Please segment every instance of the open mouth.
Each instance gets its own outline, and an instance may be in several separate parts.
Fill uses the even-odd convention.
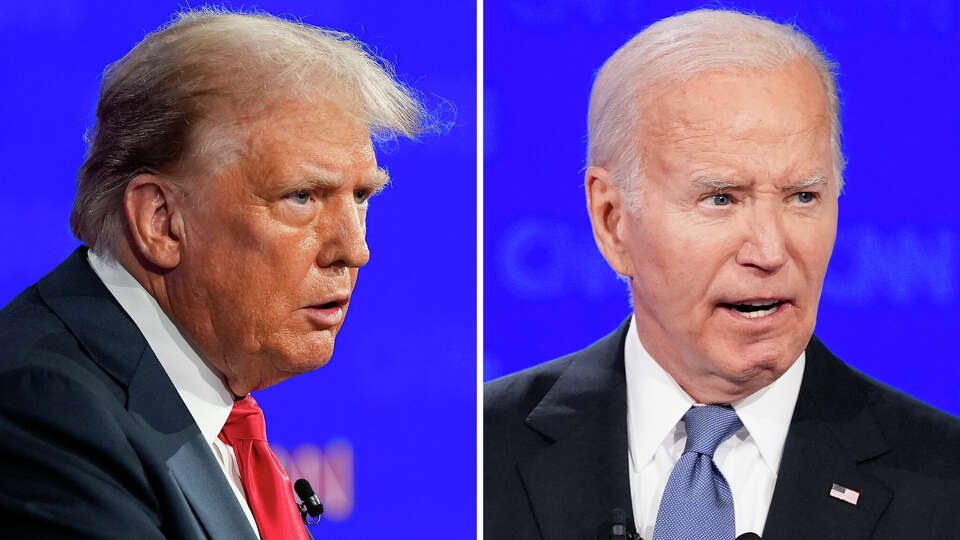
[[[735,311],[744,317],[753,319],[768,316],[777,312],[786,301],[784,300],[762,300],[762,301],[738,303],[734,304],[726,303],[720,303],[721,306]]]
[[[341,323],[343,319],[345,311],[345,307],[348,301],[348,297],[342,297],[337,299],[321,303],[305,306],[304,311],[309,320],[313,321],[318,329],[325,329],[333,327]]]

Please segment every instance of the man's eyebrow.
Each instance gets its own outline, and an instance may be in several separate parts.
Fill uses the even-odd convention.
[[[820,173],[816,173],[794,184],[782,187],[782,192],[788,192],[801,190],[815,186],[825,186],[828,182],[826,176]],[[707,187],[715,191],[722,191],[745,187],[735,183],[721,178],[713,177],[700,177],[695,180],[696,184]]]
[[[318,167],[311,167],[308,173],[303,177],[312,189],[317,189],[330,190],[335,189],[343,183],[344,174],[340,171]]]
[[[715,191],[723,191],[738,187],[738,185],[730,181],[715,177],[699,177],[694,180],[696,184],[709,188]]]
[[[781,190],[785,192],[799,191],[814,186],[826,186],[828,182],[825,175],[817,173],[793,185],[786,186]]]
[[[387,170],[379,167],[375,168],[377,169],[372,170],[364,175],[364,182],[370,185],[373,189],[375,193],[383,190],[390,182],[390,178]]]
[[[332,190],[339,188],[343,183],[346,175],[341,171],[317,167],[313,167],[305,177],[311,188],[315,189]],[[378,167],[362,174],[362,182],[367,186],[376,192],[380,191],[390,183],[390,178],[388,172],[384,169]]]

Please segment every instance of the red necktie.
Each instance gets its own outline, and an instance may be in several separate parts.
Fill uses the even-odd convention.
[[[232,447],[237,458],[241,480],[247,500],[258,527],[262,540],[310,540],[294,500],[290,480],[267,443],[263,412],[250,394],[235,402],[227,421],[219,435],[220,440]]]

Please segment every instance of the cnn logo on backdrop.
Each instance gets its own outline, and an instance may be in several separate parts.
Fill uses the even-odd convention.
[[[354,454],[352,446],[348,440],[339,439],[331,441],[322,449],[315,444],[303,444],[291,451],[281,446],[272,446],[273,452],[293,482],[301,477],[308,480],[324,506],[323,518],[341,522],[350,516],[354,508]]]

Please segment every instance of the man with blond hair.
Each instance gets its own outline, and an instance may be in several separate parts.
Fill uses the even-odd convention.
[[[364,46],[347,35],[269,16],[203,9],[181,13],[171,24],[148,36],[105,72],[87,157],[79,173],[70,227],[84,246],[0,311],[0,449],[0,514],[4,515],[3,536],[22,538],[131,538],[309,539],[288,478],[265,441],[264,417],[250,393],[324,365],[330,359],[360,268],[370,258],[364,236],[368,199],[389,181],[386,172],[377,166],[371,138],[412,137],[423,128],[423,107]]]
[[[960,422],[842,364],[813,334],[823,280],[834,244],[844,163],[840,142],[839,106],[833,66],[803,32],[761,17],[724,10],[698,10],[661,20],[638,34],[609,58],[597,76],[589,101],[586,197],[596,243],[611,267],[629,283],[634,312],[617,330],[586,349],[486,384],[484,391],[484,532],[486,538],[536,539],[637,538],[668,540],[755,538],[960,538]]]

